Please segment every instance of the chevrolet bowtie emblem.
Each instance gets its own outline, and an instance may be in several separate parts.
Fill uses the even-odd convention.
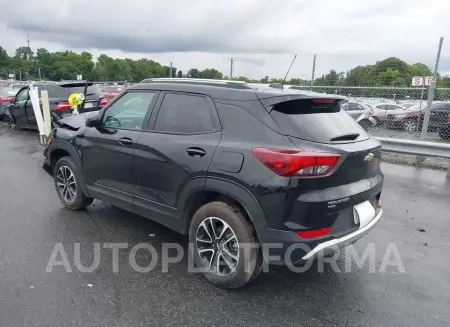
[[[374,156],[374,155],[373,153],[369,153],[369,154],[365,156],[364,161],[369,162],[371,162],[373,160]]]

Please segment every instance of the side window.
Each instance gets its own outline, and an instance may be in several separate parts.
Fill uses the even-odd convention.
[[[23,101],[27,100],[29,95],[28,92],[29,92],[28,88],[21,90],[16,96],[16,102],[19,101]]]
[[[188,134],[209,132],[214,130],[206,97],[200,96],[168,93],[165,96],[160,108],[155,124],[155,131],[168,132],[180,134]]]
[[[356,104],[352,103],[348,103],[348,106],[347,111],[351,111],[355,110],[355,108]]]
[[[130,92],[125,94],[107,109],[103,118],[104,125],[112,127],[131,129],[135,129],[137,130],[142,128],[142,124],[146,115],[155,93],[151,92]]]

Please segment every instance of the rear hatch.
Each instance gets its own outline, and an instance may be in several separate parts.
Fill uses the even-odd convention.
[[[93,111],[98,110],[102,107],[101,106],[97,107],[99,100],[100,99],[105,97],[101,92],[96,86],[91,83],[88,83],[84,108],[79,108],[80,113]],[[73,93],[84,93],[86,84],[85,82],[75,83],[71,82],[66,84],[58,84],[67,91],[67,97]]]
[[[371,176],[379,170],[381,154],[381,144],[375,140],[353,119],[340,107],[341,99],[325,98],[304,98],[285,101],[280,97],[280,103],[273,99],[262,99],[274,120],[288,136],[295,145],[302,149],[321,152],[337,153],[342,156],[334,171],[329,177],[316,178],[316,185],[331,186],[351,183]]]
[[[383,179],[380,169],[381,155],[381,145],[361,128],[340,106],[341,99],[299,98],[286,101],[279,99],[261,99],[274,120],[287,135],[293,144],[302,152],[316,156],[340,155],[339,160],[333,164],[315,164],[318,169],[328,169],[325,174],[305,177],[293,174],[289,189],[289,201],[292,205],[285,215],[284,224],[293,229],[313,229],[333,227],[332,234],[336,235],[354,230],[357,226],[354,221],[353,207],[368,200],[377,211],[379,207],[377,201],[380,195]]]

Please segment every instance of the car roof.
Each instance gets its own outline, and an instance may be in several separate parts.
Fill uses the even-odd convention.
[[[323,98],[344,99],[343,97],[332,95],[326,95],[319,93],[304,90],[295,86],[277,86],[266,84],[248,83],[239,81],[184,78],[156,78],[154,79],[147,79],[138,84],[132,86],[127,90],[141,90],[145,89],[149,90],[170,91],[193,93],[199,93],[207,95],[215,99],[219,99],[241,101],[248,101],[260,99],[264,99],[277,97],[314,98]]]

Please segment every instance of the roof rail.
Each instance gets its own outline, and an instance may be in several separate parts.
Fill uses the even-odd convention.
[[[186,78],[147,78],[139,83],[182,83],[202,85],[209,86],[219,86],[238,89],[252,89],[246,82],[242,81],[226,80],[208,79]]]

